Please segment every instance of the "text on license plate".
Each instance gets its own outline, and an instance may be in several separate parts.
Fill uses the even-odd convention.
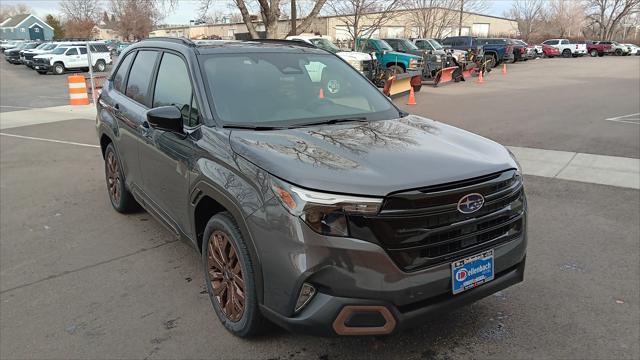
[[[470,257],[453,262],[451,266],[452,272],[452,291],[454,295],[467,290],[474,288],[482,284],[490,281],[494,279],[494,250],[492,249]]]

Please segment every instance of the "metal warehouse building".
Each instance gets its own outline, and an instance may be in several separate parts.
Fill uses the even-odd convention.
[[[248,32],[245,23],[231,23],[229,24],[221,24],[165,27],[151,32],[150,37],[159,36],[166,36],[185,37],[193,39],[198,39],[216,36],[227,39],[246,36]],[[516,36],[518,32],[517,22],[511,19],[474,13],[463,12],[461,35],[488,36]],[[379,28],[371,31],[373,37],[388,38],[412,38],[419,37],[422,29],[416,24],[415,17],[412,13],[421,10],[399,10],[393,14],[391,19],[387,21]],[[348,16],[323,16],[317,18],[307,31],[328,36],[335,40],[348,40],[352,31],[347,25],[350,21],[343,21]],[[455,21],[447,21],[451,26],[442,26],[440,33],[430,36],[442,38],[453,35],[459,35],[459,12],[448,10],[446,16],[455,18]],[[278,28],[279,37],[283,38],[290,32],[290,22],[286,20],[280,20]],[[360,23],[363,29],[371,25],[380,14],[372,13],[361,18]],[[436,23],[444,16],[445,10],[436,10]],[[264,31],[264,25],[259,21],[255,21],[257,31]]]

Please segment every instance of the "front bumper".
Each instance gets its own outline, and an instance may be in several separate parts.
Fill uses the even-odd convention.
[[[288,214],[275,199],[246,219],[250,233],[260,235],[253,237],[259,260],[264,288],[261,308],[264,315],[275,323],[293,331],[325,336],[345,334],[335,321],[346,306],[369,306],[384,307],[393,317],[393,326],[371,332],[367,329],[358,335],[373,334],[385,334],[414,326],[422,323],[434,314],[476,301],[523,280],[527,239],[526,230],[514,238],[494,246],[494,258],[495,280],[454,296],[451,289],[451,262],[470,255],[462,255],[446,262],[409,272],[401,270],[382,247],[374,243],[358,239],[324,236],[316,233],[299,219]],[[300,312],[294,313],[295,304],[303,283],[312,284],[318,292]],[[526,212],[524,218],[526,228]]]
[[[13,64],[19,64],[20,62],[20,58],[17,56],[13,57],[7,56],[5,56],[6,61],[7,61]]]
[[[475,302],[523,281],[526,261],[526,256],[519,263],[496,274],[495,280],[457,295],[447,294],[438,295],[424,301],[402,307],[398,307],[392,303],[373,299],[351,298],[335,296],[319,292],[302,311],[294,317],[286,317],[264,306],[261,306],[262,314],[273,322],[290,331],[320,336],[353,335],[384,335],[423,325],[435,316]],[[345,326],[345,320],[340,314],[349,308],[368,310],[375,308],[386,309],[392,318],[383,323],[375,324],[377,326]]]
[[[33,69],[40,71],[51,71],[52,66],[48,64],[38,63],[33,62],[32,65]]]

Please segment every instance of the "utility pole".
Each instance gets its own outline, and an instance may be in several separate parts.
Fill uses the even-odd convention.
[[[464,4],[464,0],[460,0],[461,2],[460,12],[459,21],[459,29],[458,36],[462,36],[462,26],[463,18]]]
[[[297,23],[296,25],[297,19],[297,11],[296,0],[290,0],[291,2],[291,34],[293,35],[297,35]]]

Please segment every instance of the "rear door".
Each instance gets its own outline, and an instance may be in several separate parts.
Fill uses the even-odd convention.
[[[143,183],[139,160],[139,146],[144,130],[143,125],[146,121],[146,113],[151,102],[150,92],[152,76],[158,57],[158,51],[142,49],[127,54],[120,64],[113,78],[108,97],[101,96],[101,101],[105,101],[109,112],[118,124],[118,135],[117,150],[124,168],[126,181],[131,190],[140,194]]]

